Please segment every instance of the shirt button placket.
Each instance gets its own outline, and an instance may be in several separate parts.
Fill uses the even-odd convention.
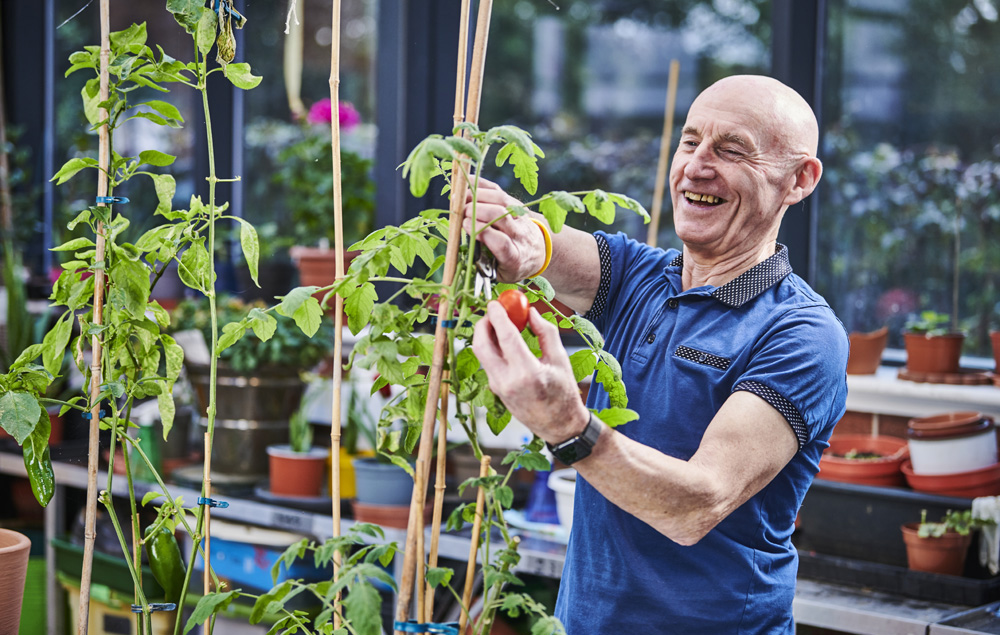
[[[668,300],[667,304],[668,308],[673,309],[677,309],[679,305],[679,301],[676,298],[672,298]]]

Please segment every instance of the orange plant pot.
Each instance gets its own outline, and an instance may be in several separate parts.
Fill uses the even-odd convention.
[[[928,336],[922,333],[904,333],[904,338],[907,355],[907,370],[912,373],[955,373],[959,371],[961,352],[965,337],[964,333],[955,333],[942,335]]]
[[[866,333],[856,332],[849,333],[850,351],[847,366],[847,374],[875,374],[881,363],[882,354],[885,348],[888,336],[888,327],[883,327],[875,331]]]
[[[902,486],[905,482],[900,466],[909,455],[907,441],[896,437],[847,434],[831,436],[830,447],[825,450],[820,461],[820,471],[816,478],[835,481],[877,486]],[[849,459],[842,456],[853,450],[860,453],[878,454],[882,458],[870,459]]]
[[[295,452],[287,445],[268,446],[270,477],[270,492],[277,496],[308,497],[319,497],[322,493],[325,480],[329,448],[314,448],[308,452]]]
[[[939,538],[923,538],[918,535],[918,522],[904,524],[901,528],[907,551],[908,566],[912,570],[950,575],[961,576],[964,570],[966,559],[971,542],[972,534],[964,535],[955,532],[947,532]]]

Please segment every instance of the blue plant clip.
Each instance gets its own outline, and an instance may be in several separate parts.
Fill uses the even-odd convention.
[[[406,622],[394,621],[394,630],[409,633],[423,633],[439,635],[458,635],[459,631],[459,626],[458,622],[439,623],[419,623],[414,620],[410,620]]]
[[[96,204],[113,204],[115,203],[124,204],[129,202],[129,199],[126,197],[110,196],[96,196]]]
[[[81,418],[85,420],[92,420],[92,413],[88,411],[82,414],[81,413]],[[99,419],[103,419],[105,417],[106,413],[104,409],[100,409],[98,415]]]
[[[176,603],[149,603],[148,605],[150,613],[157,612],[163,612],[174,611],[177,607]],[[142,613],[142,605],[131,604],[131,611],[134,613]]]
[[[246,19],[236,8],[231,5],[227,5],[223,4],[222,0],[214,0],[213,5],[213,11],[221,17],[220,11],[224,9],[240,22],[244,22]]]
[[[210,507],[214,507],[222,509],[229,507],[229,502],[225,501],[220,501],[210,498],[203,497],[199,497],[197,501],[197,505],[206,505]]]

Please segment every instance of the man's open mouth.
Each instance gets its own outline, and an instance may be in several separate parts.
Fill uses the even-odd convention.
[[[714,206],[726,202],[724,199],[710,194],[702,194],[686,191],[682,194],[687,200],[704,205]]]

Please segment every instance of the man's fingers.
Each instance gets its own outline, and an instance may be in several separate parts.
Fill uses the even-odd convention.
[[[560,364],[562,360],[568,357],[561,340],[557,326],[544,319],[534,307],[529,307],[529,324],[532,331],[537,336],[542,354],[542,359],[551,364],[555,363]]]

